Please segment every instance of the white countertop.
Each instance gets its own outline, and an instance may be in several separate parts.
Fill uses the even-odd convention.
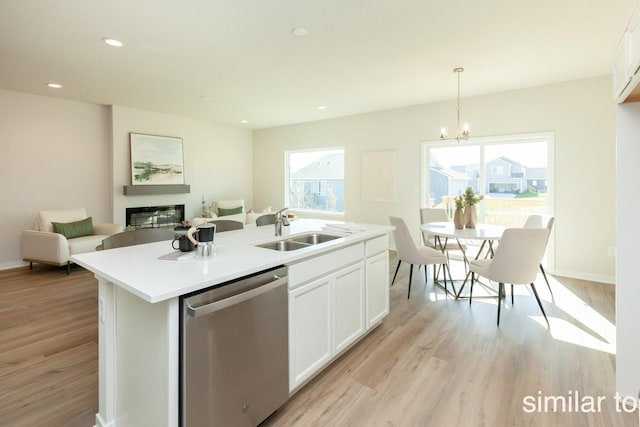
[[[107,280],[123,288],[150,303],[159,302],[280,265],[288,264],[361,241],[385,234],[394,229],[387,225],[358,224],[365,230],[350,234],[322,230],[323,226],[334,221],[303,219],[296,219],[287,227],[283,227],[283,237],[274,237],[274,225],[217,233],[215,237],[216,253],[215,257],[205,260],[192,258],[177,260],[177,256],[182,254],[172,248],[170,240],[166,241],[80,254],[71,257],[74,262],[91,271],[97,276]],[[254,245],[287,238],[291,235],[312,232],[319,231],[328,234],[340,235],[341,238],[320,244],[292,251],[279,251],[258,247]]]

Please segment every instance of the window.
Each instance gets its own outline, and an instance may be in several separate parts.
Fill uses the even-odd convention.
[[[458,143],[444,142],[425,142],[422,146],[423,152],[422,207],[444,207],[452,218],[454,206],[453,198],[463,192],[466,187],[472,187],[474,191],[484,195],[484,199],[477,207],[480,222],[497,224],[505,226],[522,226],[528,214],[552,212],[550,183],[554,183],[551,174],[553,133],[531,134],[489,138],[476,138],[472,140]]]
[[[287,206],[292,210],[338,213],[344,213],[344,149],[329,149],[327,150],[299,151],[285,152],[285,188]]]

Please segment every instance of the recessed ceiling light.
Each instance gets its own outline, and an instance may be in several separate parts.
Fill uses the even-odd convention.
[[[201,96],[200,99],[207,101],[213,99],[209,96]]]
[[[295,36],[300,37],[304,36],[307,34],[307,30],[305,28],[301,27],[295,27],[291,29],[291,33]]]
[[[47,83],[47,85],[48,87],[57,89],[62,88],[62,85],[57,83]]]
[[[242,125],[243,124],[247,124],[248,122],[248,120],[241,120]]]
[[[108,45],[114,47],[122,47],[123,45],[124,44],[120,41],[116,39],[110,38],[102,38],[102,41]]]
[[[326,106],[322,105],[320,105],[316,107],[318,108],[316,109],[322,110],[326,109]]]

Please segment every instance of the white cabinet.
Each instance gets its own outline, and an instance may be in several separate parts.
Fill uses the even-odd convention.
[[[289,385],[290,391],[308,379],[331,359],[332,354],[331,331],[331,290],[329,278],[322,278],[290,291],[289,296]]]
[[[332,281],[333,292],[333,318],[334,322],[333,335],[334,342],[333,349],[335,354],[339,353],[350,346],[354,342],[365,333],[365,286],[363,262],[362,262],[336,273]]]
[[[625,32],[616,50],[614,58],[613,71],[614,99],[620,98],[628,85],[631,78],[628,65],[629,61],[629,33]]]
[[[389,312],[389,266],[388,253],[385,252],[366,259],[366,313],[367,329],[379,323]]]
[[[289,265],[289,383],[291,392],[298,388],[368,332],[373,327],[380,323],[389,312],[388,235],[381,236],[296,263]]]
[[[628,49],[627,73],[629,78],[636,73],[640,67],[640,7],[637,7],[630,21],[628,29],[626,33]]]
[[[338,354],[362,336],[365,332],[364,303],[364,263],[362,261],[290,290],[289,297],[289,385],[291,391],[309,379]]]
[[[389,312],[389,269],[388,246],[388,236],[384,235],[366,242],[365,250],[366,256],[365,266],[366,288],[366,325],[367,329],[371,328],[381,321]]]
[[[632,16],[624,32],[616,50],[613,61],[613,81],[614,97],[619,103],[628,102],[637,102],[640,98],[640,94],[638,90],[640,83],[640,1],[636,6]]]
[[[289,270],[289,353],[290,392],[295,390],[363,336],[367,330],[366,304],[367,298],[365,243],[361,242],[314,258],[290,265]]]

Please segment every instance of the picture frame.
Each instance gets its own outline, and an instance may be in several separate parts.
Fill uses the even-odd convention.
[[[184,164],[182,142],[182,138],[176,137],[153,135],[137,133],[129,133],[131,157],[131,186],[146,185],[184,185]]]

